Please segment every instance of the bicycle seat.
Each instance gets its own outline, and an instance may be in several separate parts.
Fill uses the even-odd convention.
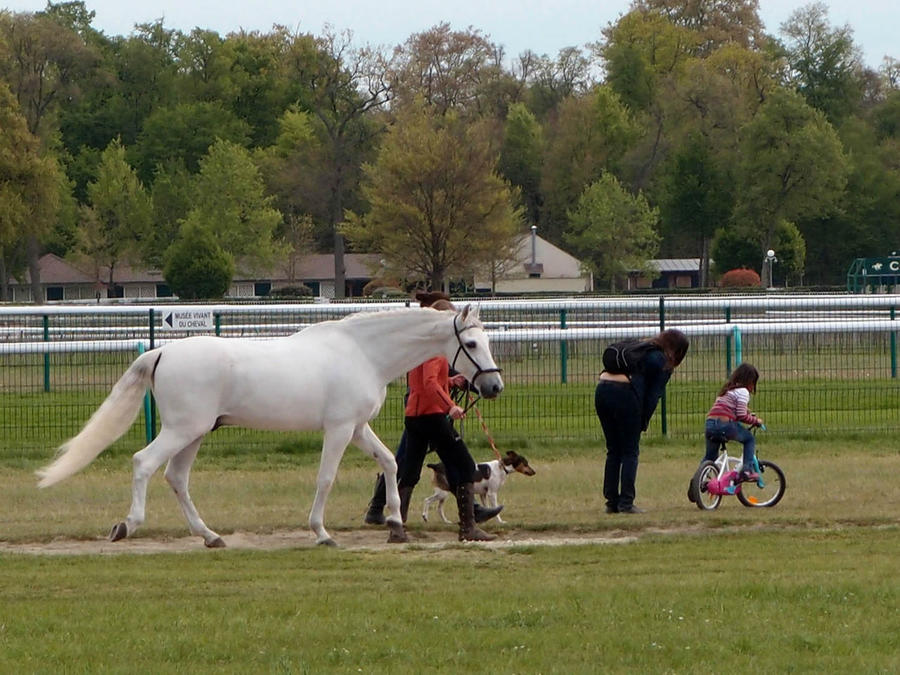
[[[726,435],[724,431],[718,430],[716,431],[712,431],[706,432],[706,438],[711,441],[724,444],[729,440]]]

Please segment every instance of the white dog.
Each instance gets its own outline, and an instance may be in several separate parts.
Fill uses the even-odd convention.
[[[486,477],[473,484],[473,492],[480,497],[482,504],[489,507],[496,507],[498,503],[498,492],[509,474],[516,472],[529,476],[535,475],[535,470],[529,466],[527,459],[512,451],[508,451],[502,461],[494,460],[478,465],[479,470]],[[437,501],[439,514],[445,523],[452,523],[446,517],[443,510],[443,503],[451,493],[443,464],[438,463],[426,465],[433,470],[432,484],[435,488],[433,494],[424,500],[422,516],[424,521],[428,522],[428,514],[431,504]],[[498,514],[496,518],[498,522],[504,522]]]

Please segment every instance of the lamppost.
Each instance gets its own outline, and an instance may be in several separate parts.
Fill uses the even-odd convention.
[[[768,275],[768,290],[774,290],[773,271],[773,264],[778,261],[776,256],[774,250],[770,249],[766,252],[766,256],[763,261]]]

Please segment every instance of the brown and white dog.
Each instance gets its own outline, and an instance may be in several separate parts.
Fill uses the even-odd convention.
[[[516,472],[529,476],[535,475],[535,470],[530,467],[526,458],[512,451],[508,451],[502,461],[498,460],[478,464],[477,467],[483,478],[473,484],[473,491],[475,495],[479,496],[484,506],[496,507],[498,503],[498,493],[510,473]],[[446,477],[443,464],[437,463],[426,465],[433,470],[432,484],[435,492],[424,500],[422,516],[424,521],[428,522],[428,513],[432,503],[437,502],[439,514],[445,523],[452,523],[446,517],[443,510],[444,501],[451,495],[451,490]],[[498,514],[496,518],[498,522],[504,522]]]

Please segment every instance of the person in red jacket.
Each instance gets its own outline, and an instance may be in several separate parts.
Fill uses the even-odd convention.
[[[450,382],[449,365],[445,357],[440,356],[428,360],[408,373],[409,394],[405,410],[405,431],[407,438],[406,452],[398,464],[398,486],[401,502],[401,514],[405,522],[412,492],[420,477],[425,457],[431,445],[435,449],[446,469],[447,480],[457,500],[459,516],[459,541],[488,541],[496,538],[477,527],[475,521],[473,483],[476,471],[476,465],[467,447],[452,425],[452,420],[462,419],[465,414],[463,409],[454,402],[449,393]],[[430,306],[436,310],[454,310],[453,304],[445,300],[437,300]],[[466,380],[457,374],[454,378],[462,378],[460,385]]]
[[[428,449],[423,451],[419,448],[415,457],[407,462],[408,433],[404,428],[396,453],[398,467],[405,466],[410,479],[407,483],[410,488],[406,494],[401,497],[401,508],[402,522],[406,522],[413,487],[418,482]],[[384,509],[386,501],[386,491],[384,475],[379,473],[377,477],[375,487],[364,518],[366,524],[381,525],[385,523]],[[421,307],[431,307],[436,302],[440,303],[438,308],[446,310],[455,308],[445,293],[438,291],[417,291],[415,297],[419,302]],[[502,505],[495,507],[486,507],[475,502],[474,509],[476,523],[482,523],[497,515],[503,509]],[[458,374],[451,374],[446,360],[444,360],[450,386],[459,389],[465,389],[467,385],[465,377]],[[447,414],[451,414],[453,399],[448,395],[449,400],[441,398],[441,402],[437,405],[436,410],[446,406]],[[409,383],[410,372],[407,376],[408,383],[405,404],[409,401],[411,391]],[[430,443],[430,449],[435,449],[434,443]],[[423,386],[419,388],[420,392],[424,390]]]

